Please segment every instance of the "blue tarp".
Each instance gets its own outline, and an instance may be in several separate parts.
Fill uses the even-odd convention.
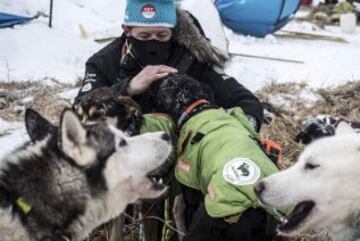
[[[34,18],[30,17],[16,15],[0,12],[0,28],[10,27],[17,24],[21,24],[31,20]]]
[[[263,37],[267,34],[277,31],[290,21],[294,13],[299,9],[302,0],[216,0],[215,3],[224,24],[237,33],[259,37]]]

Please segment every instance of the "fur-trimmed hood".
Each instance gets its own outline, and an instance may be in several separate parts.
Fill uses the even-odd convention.
[[[212,45],[205,35],[202,34],[200,29],[194,22],[194,17],[187,11],[183,10],[178,7],[177,10],[177,24],[174,30],[174,39],[179,45],[183,46],[189,50],[193,54],[197,60],[201,62],[214,64],[220,66],[224,66],[229,57],[228,55],[219,49]]]

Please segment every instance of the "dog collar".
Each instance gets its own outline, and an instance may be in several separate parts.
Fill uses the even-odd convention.
[[[27,202],[26,201],[23,197],[20,197],[16,200],[16,204],[19,209],[22,213],[26,215],[32,210],[32,206]]]
[[[204,99],[199,99],[190,105],[181,115],[177,122],[177,127],[180,129],[183,124],[193,115],[205,109],[208,109],[213,107],[210,103],[210,102]]]
[[[32,205],[27,202],[23,197],[19,197],[15,202],[17,208],[26,216],[31,212],[33,208]],[[56,237],[56,240],[71,241],[71,236],[60,229],[56,228],[54,228],[53,233],[53,237]]]

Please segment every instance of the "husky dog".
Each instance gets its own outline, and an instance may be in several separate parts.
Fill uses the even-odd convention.
[[[103,122],[97,122],[82,124],[71,110],[65,110],[62,114],[59,127],[55,127],[33,110],[27,110],[25,119],[27,130],[33,142],[25,145],[6,157],[2,161],[0,169],[0,241],[57,241],[64,240],[79,241],[85,239],[93,229],[119,215],[125,208],[127,204],[142,198],[157,198],[165,193],[167,186],[152,181],[146,177],[147,173],[157,168],[164,162],[171,151],[171,146],[168,135],[161,132],[146,134],[134,137],[129,137],[114,127]]]
[[[360,184],[359,180],[360,176],[360,135],[356,133],[350,126],[343,122],[341,122],[336,130],[335,136],[323,138],[313,142],[308,146],[300,156],[298,162],[290,168],[282,172],[273,175],[263,180],[256,185],[255,190],[258,196],[265,205],[277,208],[296,206],[291,214],[287,217],[287,221],[280,225],[278,229],[284,235],[292,236],[310,228],[327,228],[334,238],[339,241],[351,241],[360,240]]]
[[[86,95],[82,97],[82,106],[76,105],[75,104],[74,108],[76,112],[82,121],[82,122],[91,121],[103,121],[107,123],[115,126],[119,129],[123,131],[127,131],[132,135],[138,134],[138,129],[140,128],[141,114],[141,107],[130,97],[126,96],[122,96],[110,89],[106,87],[102,87],[92,91]]]

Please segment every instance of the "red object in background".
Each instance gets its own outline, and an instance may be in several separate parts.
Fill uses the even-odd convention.
[[[312,2],[312,0],[302,0],[302,5],[310,5]]]
[[[269,157],[276,165],[280,163],[282,158],[282,155],[283,151],[281,146],[275,142],[271,140],[266,140],[262,141],[262,144],[265,149],[265,151]]]

